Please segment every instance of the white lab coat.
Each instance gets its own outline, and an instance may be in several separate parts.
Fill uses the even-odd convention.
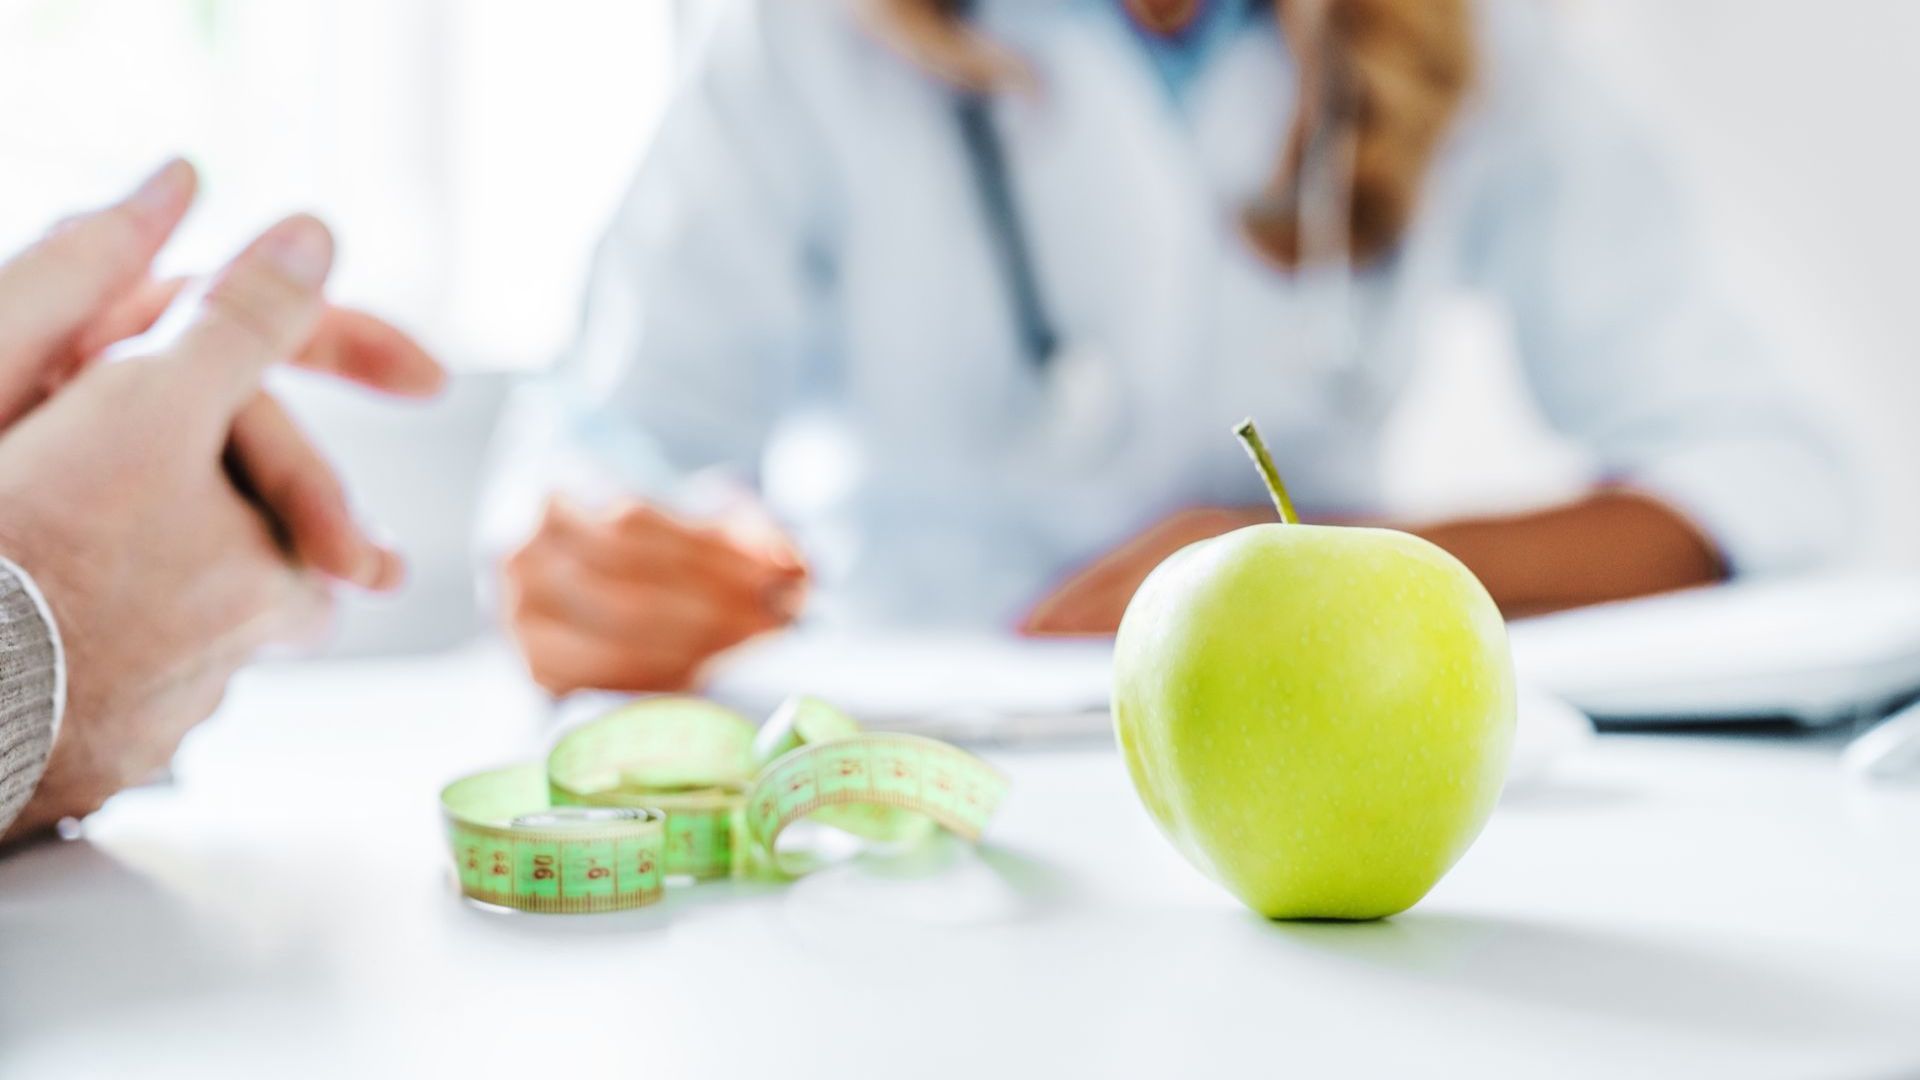
[[[1422,215],[1395,258],[1341,290],[1320,277],[1275,273],[1240,236],[1235,216],[1277,161],[1293,102],[1289,58],[1270,25],[1239,35],[1176,106],[1127,28],[1094,0],[984,0],[984,26],[1031,58],[1045,87],[1040,100],[997,100],[995,115],[1048,313],[1079,359],[1042,381],[1023,355],[947,93],[861,33],[833,0],[740,0],[729,5],[690,73],[598,255],[581,337],[554,379],[522,400],[504,431],[492,531],[501,538],[524,526],[541,491],[582,482],[660,496],[674,475],[718,465],[755,480],[816,560],[826,612],[855,621],[1006,625],[1070,570],[1180,506],[1261,504],[1260,482],[1226,432],[1242,414],[1258,417],[1304,510],[1364,515],[1377,507],[1380,430],[1412,370],[1418,327],[1436,299],[1468,288],[1494,296],[1511,316],[1526,375],[1547,419],[1590,449],[1602,472],[1662,495],[1701,523],[1743,573],[1799,568],[1832,552],[1847,508],[1838,456],[1777,380],[1766,354],[1706,278],[1665,171],[1623,113],[1559,46],[1543,16],[1515,2],[1482,5],[1482,88],[1428,179]]]

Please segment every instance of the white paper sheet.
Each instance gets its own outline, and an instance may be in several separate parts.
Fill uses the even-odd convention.
[[[1718,720],[1789,717],[1810,725],[1837,722],[1875,711],[1920,690],[1920,576],[1863,574],[1754,581],[1630,601],[1519,622],[1511,630],[1517,666],[1523,675],[1592,714],[1614,720]]]
[[[918,732],[961,741],[1024,742],[1077,737],[1105,737],[1111,729],[1109,714],[1112,650],[1107,640],[1034,640],[992,635],[870,635],[794,633],[762,641],[727,658],[716,670],[706,692],[754,717],[767,714],[791,693],[808,693],[832,701],[874,729]],[[1520,718],[1510,783],[1537,781],[1558,758],[1581,747],[1592,738],[1592,726],[1583,714],[1543,690],[1522,686],[1519,699]]]
[[[835,703],[871,727],[987,738],[1003,731],[1014,737],[1105,729],[1113,651],[1105,640],[1033,640],[993,635],[888,633],[858,634],[801,632],[765,639],[731,654],[712,673],[706,693],[751,714],[765,714],[791,693],[808,693]]]

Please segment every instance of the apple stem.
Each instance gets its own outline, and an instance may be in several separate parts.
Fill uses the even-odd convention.
[[[1273,459],[1253,420],[1249,418],[1242,421],[1233,429],[1262,475],[1273,501],[1282,521],[1287,524],[1299,524],[1300,520]]]

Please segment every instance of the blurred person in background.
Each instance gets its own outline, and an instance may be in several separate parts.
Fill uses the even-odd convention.
[[[1602,481],[1575,501],[1498,517],[1401,524],[1460,556],[1509,614],[1528,614],[1809,565],[1833,553],[1845,528],[1847,478],[1823,430],[1803,415],[1758,342],[1704,270],[1690,220],[1644,134],[1556,38],[1546,16],[1517,0],[737,0],[721,16],[597,256],[581,335],[553,381],[525,395],[503,431],[490,535],[503,560],[505,610],[534,675],[548,690],[683,688],[716,653],[809,611],[826,620],[884,626],[1018,627],[1032,634],[1111,634],[1135,588],[1158,562],[1185,544],[1272,517],[1257,477],[1225,432],[1243,414],[1259,419],[1304,512],[1327,520],[1378,520],[1381,427],[1410,379],[1423,314],[1460,289],[1493,297],[1510,317],[1525,374],[1544,417],[1590,452]],[[732,476],[727,500],[694,498],[689,476]]]

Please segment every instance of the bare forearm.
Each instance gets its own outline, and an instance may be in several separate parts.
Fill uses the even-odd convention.
[[[1480,577],[1508,616],[1530,615],[1712,582],[1724,576],[1721,559],[1709,540],[1679,513],[1651,498],[1627,491],[1599,491],[1572,503],[1522,514],[1451,521],[1408,529],[1453,553]],[[1195,509],[1176,514],[1085,568],[1037,604],[1021,626],[1026,633],[1048,637],[1113,634],[1131,597],[1152,568],[1186,545],[1237,529],[1275,520],[1271,506]],[[1363,524],[1346,518],[1341,524]]]
[[[1455,555],[1479,576],[1508,617],[1531,615],[1710,583],[1723,579],[1727,573],[1719,552],[1703,533],[1676,510],[1651,497],[1625,490],[1603,490],[1563,505],[1519,514],[1451,521],[1410,529]]]

